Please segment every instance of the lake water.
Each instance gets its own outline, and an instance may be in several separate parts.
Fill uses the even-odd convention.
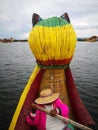
[[[30,49],[28,43],[22,43],[19,42],[15,43],[5,43],[7,44],[0,43],[0,130],[7,130],[11,121],[13,115],[15,110],[21,94],[33,70],[36,63],[35,64],[35,59],[32,54]],[[98,123],[98,42],[93,43],[85,42],[78,42],[76,48],[75,54],[70,65],[75,82],[81,98],[86,106],[86,107],[92,116],[96,123]]]

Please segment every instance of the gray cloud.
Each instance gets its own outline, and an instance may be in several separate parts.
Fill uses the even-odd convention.
[[[31,26],[31,21],[32,13],[36,12],[37,13],[43,18],[47,18],[53,16],[61,16],[64,12],[68,12],[69,15],[72,23],[76,31],[77,35],[78,36],[82,36],[86,35],[88,36],[92,34],[90,32],[92,31],[93,34],[98,35],[98,29],[97,31],[98,26],[98,22],[97,24],[98,18],[98,1],[96,0],[91,1],[87,0],[88,1],[82,0],[81,1],[75,0],[74,1],[70,0],[66,1],[62,0],[42,0],[44,1],[38,0],[1,0],[0,3],[0,37],[8,37],[12,36],[16,38],[27,38],[29,32],[30,32],[32,25]]]

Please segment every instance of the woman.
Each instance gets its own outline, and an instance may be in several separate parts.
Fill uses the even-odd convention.
[[[55,117],[56,114],[59,114],[63,116],[64,117],[68,118],[68,116],[69,110],[67,105],[63,103],[61,99],[59,97],[59,93],[52,93],[54,92],[50,89],[45,89],[41,91],[40,96],[40,97],[35,100],[35,103],[39,105],[40,107],[44,107],[46,109],[50,111],[50,115],[48,115],[45,113],[39,110],[36,110],[36,106],[33,102],[32,107],[32,112],[27,116],[26,120],[28,124],[32,126],[36,126],[37,130],[57,130],[55,129],[60,130],[74,130],[74,128],[70,125],[68,125],[68,123],[64,123],[64,122],[56,118]],[[69,127],[70,126],[70,129]]]

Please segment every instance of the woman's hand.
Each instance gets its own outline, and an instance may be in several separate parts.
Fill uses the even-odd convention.
[[[54,117],[56,116],[57,112],[57,111],[58,110],[55,109],[51,110],[49,114]]]
[[[32,108],[31,106],[32,113],[36,113],[37,108],[36,105],[37,104],[32,103]]]

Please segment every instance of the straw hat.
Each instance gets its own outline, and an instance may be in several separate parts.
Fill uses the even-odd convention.
[[[50,103],[54,101],[59,97],[59,93],[53,93],[51,89],[45,89],[40,92],[40,97],[35,100],[35,103],[40,104],[46,104]]]

